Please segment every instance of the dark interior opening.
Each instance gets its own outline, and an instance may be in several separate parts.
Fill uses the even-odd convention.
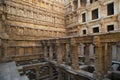
[[[98,17],[98,9],[96,9],[92,11],[92,20],[99,18]]]
[[[93,27],[93,33],[98,33],[99,31],[99,27],[95,27],[94,29]]]
[[[99,1],[97,0],[90,0],[90,3],[92,3],[96,1]]]
[[[82,22],[86,22],[86,13],[83,13],[82,16]]]
[[[107,5],[107,15],[113,15],[114,13],[114,3],[111,3]]]
[[[86,34],[86,30],[83,30],[83,34]]]
[[[113,31],[114,29],[114,25],[108,25],[107,28],[108,33],[109,31]]]

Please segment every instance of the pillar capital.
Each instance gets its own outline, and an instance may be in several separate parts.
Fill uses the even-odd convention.
[[[44,46],[48,45],[47,44],[47,42],[45,41],[41,41],[41,44]]]
[[[95,36],[94,39],[93,43],[94,45],[94,46],[98,47],[102,47],[103,45],[101,42],[100,37],[99,36]]]
[[[60,42],[58,41],[56,41],[56,46],[60,46]]]
[[[71,40],[71,45],[73,46],[77,46],[78,45],[75,39],[73,37]]]
[[[52,42],[48,41],[47,46],[52,46]]]

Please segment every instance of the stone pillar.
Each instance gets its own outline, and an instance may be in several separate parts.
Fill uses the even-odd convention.
[[[95,76],[95,79],[98,80],[102,80],[104,76],[104,71],[103,62],[103,58],[102,45],[96,45],[95,48],[95,74],[94,72]]]
[[[65,79],[63,80],[68,80],[68,73],[66,72],[64,72],[65,75]]]
[[[60,69],[59,68],[57,69],[58,73],[58,80],[62,80],[62,74]]]
[[[60,43],[58,41],[57,44],[57,58],[58,64],[62,64],[63,60],[62,59],[63,54],[62,56],[62,47]]]
[[[47,47],[48,46],[44,45],[44,58],[47,59],[48,58],[47,53]]]
[[[66,49],[65,58],[65,62],[68,63],[68,59],[69,49],[69,43],[66,43]]]
[[[109,51],[108,47],[108,43],[104,43],[104,46],[105,44],[103,51],[104,49],[103,54],[104,54],[103,58],[105,58],[104,61],[104,74],[107,74],[108,68],[108,49]]]
[[[49,60],[52,61],[53,59],[53,49],[52,44],[50,44],[49,53]]]
[[[105,57],[104,62],[104,74],[108,75],[106,74],[108,74],[108,70],[111,71],[112,69],[112,47],[110,43],[105,43],[105,48],[104,53],[105,51],[104,55],[104,59]]]
[[[52,66],[49,66],[49,70],[50,80],[53,80],[53,71]]]
[[[76,39],[71,39],[71,43],[72,51],[72,68],[77,70],[78,68],[79,70],[78,57],[78,46],[75,40]]]
[[[15,55],[19,55],[19,47],[16,47],[16,51]]]
[[[94,76],[95,80],[102,80],[104,77],[104,64],[103,61],[104,63],[103,59],[104,61],[103,54],[103,46],[101,42],[100,43],[100,39],[99,36],[95,36],[94,38],[95,50],[95,67]]]
[[[37,67],[35,68],[36,72],[36,79],[39,80],[39,74],[40,76],[39,71],[39,67]]]
[[[78,0],[78,8],[82,7],[81,6],[81,4],[80,0]]]
[[[90,44],[85,44],[85,62],[88,66],[90,63]]]
[[[108,70],[111,71],[112,69],[112,44],[108,44]]]
[[[87,6],[91,5],[90,4],[90,0],[87,0]]]
[[[81,44],[79,44],[78,47],[78,55],[80,58],[81,54]]]
[[[76,75],[72,75],[73,79],[74,80],[79,80],[79,77]]]
[[[73,0],[71,0],[72,11],[74,11],[74,7]]]
[[[92,58],[93,60],[94,56],[94,45],[92,43],[90,46],[90,58]]]
[[[7,45],[6,44],[4,45],[3,46],[2,52],[4,58],[5,57],[7,56]]]
[[[0,60],[2,56],[2,40],[0,38]]]
[[[117,61],[117,52],[116,45],[113,45],[112,48],[112,60]]]

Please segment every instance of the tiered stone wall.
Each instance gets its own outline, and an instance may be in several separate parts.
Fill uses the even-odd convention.
[[[38,40],[49,38],[56,38],[61,37],[66,35],[65,22],[64,14],[65,12],[64,4],[64,0],[48,0],[50,1],[42,0],[5,0],[1,0],[0,3],[0,40],[1,38],[0,44],[1,42],[0,48],[0,53],[2,57],[8,57],[8,60],[12,60],[9,58],[13,57],[17,60],[19,61],[20,60],[27,59],[25,56],[30,56],[35,55],[34,59],[35,58],[42,58],[42,56],[41,52],[42,48]],[[32,57],[28,57],[28,59],[33,59],[32,58]],[[17,58],[17,59],[15,58],[16,56]],[[22,57],[24,58],[22,59],[21,57]],[[36,55],[37,53],[37,57]]]

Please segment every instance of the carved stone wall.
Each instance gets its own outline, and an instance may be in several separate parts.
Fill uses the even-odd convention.
[[[81,35],[81,36],[89,34],[101,34],[113,32],[119,32],[120,28],[119,27],[119,14],[120,16],[119,7],[120,1],[118,0],[95,0],[97,1],[91,0],[92,1],[93,1],[91,4],[90,0],[70,0],[70,1],[66,6],[66,25],[68,36],[70,36]],[[108,15],[108,11],[107,8],[108,4],[110,4],[113,3],[113,13],[112,15]],[[93,20],[92,17],[93,16],[95,16],[94,14],[92,15],[92,11],[96,9],[98,9],[98,18]],[[114,30],[112,31],[108,31],[107,26],[109,25],[114,25]],[[95,27],[99,27],[99,31],[98,33],[94,33],[93,31],[93,27],[94,29]],[[78,5],[77,4],[77,9],[74,8],[75,6],[74,2],[76,1]],[[85,14],[85,20],[83,23],[83,16],[81,15]],[[84,35],[83,30],[87,30],[86,31]],[[72,8],[72,12],[71,10]],[[112,12],[112,9],[111,10]]]
[[[61,37],[66,35],[65,22],[64,14],[65,12],[64,5],[64,0],[47,0],[49,1],[43,0],[3,0],[5,1],[1,1],[0,6],[0,56],[3,57],[7,58],[8,62],[12,58],[17,61],[21,60],[26,60],[32,59],[31,56],[34,56],[34,60],[36,58],[43,58],[42,49],[42,47],[38,40],[49,38],[56,38]],[[24,57],[27,56],[28,58]],[[36,56],[39,55],[38,57]],[[23,59],[22,58],[23,56]]]

